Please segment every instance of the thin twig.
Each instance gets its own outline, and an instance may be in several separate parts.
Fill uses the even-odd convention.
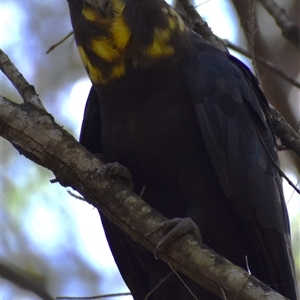
[[[194,299],[199,300],[194,294],[184,281],[180,275],[179,275],[177,271],[170,266],[171,269],[176,275],[188,291]],[[224,292],[222,289],[223,293],[224,293]]]
[[[249,21],[248,25],[249,33],[248,31],[249,39],[249,46],[252,62],[254,73],[259,80],[259,76],[256,64],[255,51],[254,52],[255,40],[255,35],[257,31],[256,24],[256,0],[250,0],[249,5],[250,3],[249,12]]]
[[[56,297],[56,300],[85,300],[102,299],[106,298],[117,297],[129,296],[132,294],[128,292],[126,293],[117,293],[101,295],[86,297],[76,297],[64,296]]]
[[[221,285],[220,288],[223,296],[223,300],[227,300],[227,298],[223,288],[222,287]]]
[[[271,107],[271,121],[272,127],[275,133],[281,140],[284,145],[285,146],[290,149],[300,157],[300,136],[287,122],[283,117],[276,109]]]
[[[300,194],[300,190],[297,187],[288,177],[281,169],[277,162],[275,161],[273,157],[270,153],[265,143],[265,142],[257,128],[256,127],[257,134],[262,144],[269,159],[275,168],[276,169],[277,169],[279,175],[287,181],[294,189],[298,194]]]
[[[69,190],[67,190],[68,194],[74,198],[80,200],[85,201],[85,199],[81,196],[76,194]]]
[[[174,272],[171,272],[165,276],[152,290],[148,293],[144,299],[144,300],[148,300],[151,295],[167,280],[173,273]]]
[[[63,39],[58,42],[50,47],[47,51],[46,54],[48,54],[60,45],[72,35],[73,35],[73,31],[70,32],[70,33],[66,35]]]
[[[288,201],[286,201],[287,205],[289,204],[294,195],[295,191],[294,189]],[[297,187],[299,184],[300,180],[299,178],[296,184]]]
[[[294,86],[298,88],[300,88],[300,82],[297,81],[293,78],[281,70],[277,67],[270,61],[263,58],[259,56],[255,56],[256,62],[259,64],[263,65],[271,70],[279,76],[281,77],[290,83]],[[226,46],[232,49],[251,59],[251,55],[250,52],[226,40],[225,42]]]

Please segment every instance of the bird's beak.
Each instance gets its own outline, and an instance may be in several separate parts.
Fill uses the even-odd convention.
[[[84,0],[84,2],[85,2],[92,7],[97,10],[104,16],[106,16],[108,12],[110,0]]]

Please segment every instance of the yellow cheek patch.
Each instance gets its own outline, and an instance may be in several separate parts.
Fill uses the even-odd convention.
[[[181,17],[173,8],[169,7],[163,7],[161,11],[165,14],[168,21],[168,28],[172,30],[173,31],[179,30],[180,32],[184,32],[185,30],[185,25]]]
[[[112,64],[111,67],[110,71],[108,71],[106,76],[97,68],[94,67],[88,58],[88,57],[82,46],[78,45],[78,50],[84,65],[86,69],[91,81],[95,84],[105,84],[109,82],[110,80],[122,77],[125,73],[125,64],[123,60],[115,64]]]
[[[122,16],[125,6],[125,4],[123,0],[112,0],[114,9],[115,17],[113,21],[111,29],[111,34],[112,32],[114,42],[119,49],[124,49],[127,45],[129,41],[131,34],[130,30],[126,24]]]
[[[121,15],[125,7],[125,2],[122,0],[111,0],[113,4],[113,7],[114,11],[117,15]]]
[[[111,62],[116,60],[120,58],[120,53],[111,43],[108,38],[104,37],[100,37],[100,38],[93,39],[91,42],[91,48],[96,55],[106,61]]]
[[[99,70],[99,69],[94,68],[87,56],[85,52],[82,47],[83,46],[79,46],[77,47],[81,58],[85,67],[92,82],[95,84],[103,83],[104,79],[102,74]]]
[[[86,54],[82,47],[82,46],[77,45],[78,50],[82,61],[85,67],[86,67],[88,63],[88,59]]]
[[[112,67],[111,73],[110,74],[109,79],[119,78],[123,76],[125,73],[125,66],[123,61],[118,64]]]
[[[168,56],[174,54],[174,49],[170,46],[163,45],[156,43],[154,43],[154,44],[146,49],[145,54],[149,55],[147,56],[158,58]]]
[[[152,44],[145,49],[144,54],[150,57],[159,58],[172,55],[176,52],[171,42],[171,38],[179,32],[185,32],[185,26],[181,18],[172,8],[164,7],[163,6],[162,11],[166,15],[167,21],[167,27],[163,28],[154,28]]]
[[[99,69],[94,68],[90,62],[89,62],[87,70],[88,70],[88,72],[90,79],[94,84],[99,84],[104,83],[107,81],[104,78],[103,74],[101,73]]]
[[[179,31],[183,33],[184,31],[185,33],[185,28],[186,28],[184,23],[181,17],[177,15],[177,20],[179,28]]]
[[[112,33],[114,42],[118,48],[123,50],[127,45],[129,42],[131,35],[130,29],[128,27],[121,16],[117,16],[113,22],[111,31]]]
[[[168,20],[168,25],[171,30],[174,31],[174,29],[175,29],[177,25],[176,20],[173,19],[175,18],[169,17]]]
[[[110,0],[112,4],[112,14],[108,16],[103,16],[96,10],[88,6],[83,7],[82,14],[86,20],[93,22],[93,26],[100,27],[99,36],[90,36],[88,42],[87,40],[84,48],[79,44],[78,49],[82,60],[91,80],[95,84],[106,84],[113,80],[121,77],[125,75],[125,64],[124,57],[131,58],[134,67],[144,63],[139,60],[143,57],[155,61],[155,60],[174,55],[176,51],[176,42],[182,35],[186,29],[181,17],[171,8],[165,5],[161,8],[166,21],[166,27],[154,27],[152,34],[153,38],[149,44],[140,45],[138,41],[140,37],[135,37],[132,47],[127,47],[131,41],[132,28],[129,27],[125,20],[126,13],[125,9],[126,5],[126,0]]]
[[[168,43],[171,37],[172,32],[169,28],[165,29],[161,29],[155,28],[154,31],[154,35],[152,44],[148,47],[146,49],[144,53],[147,55],[151,57],[155,57],[157,58],[167,56],[174,54],[174,48],[169,45]]]
[[[90,21],[98,21],[99,19],[99,15],[95,10],[88,6],[85,6],[82,11],[82,13],[85,18],[86,19]]]

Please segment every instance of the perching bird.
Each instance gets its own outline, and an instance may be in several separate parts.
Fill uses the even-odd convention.
[[[252,274],[275,290],[292,300],[297,300],[296,281],[291,247],[289,223],[280,177],[276,165],[278,161],[275,139],[269,123],[269,105],[255,78],[244,64],[227,53],[221,51],[185,26],[179,15],[164,0],[68,0],[78,50],[93,85],[86,106],[80,139],[81,143],[93,153],[101,153],[106,162],[118,162],[128,168],[132,175],[136,193],[140,194],[142,190],[145,201],[168,218],[191,218],[199,228],[203,243],[238,266],[250,270]],[[135,300],[142,300],[171,272],[169,266],[134,241],[109,221],[105,216],[101,216],[106,235],[112,252],[119,269]],[[195,299],[174,273],[150,295],[149,299],[164,300]],[[182,275],[184,281],[197,298],[206,300],[219,298]]]

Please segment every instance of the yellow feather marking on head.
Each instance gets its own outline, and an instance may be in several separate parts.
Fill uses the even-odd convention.
[[[122,15],[123,12],[125,7],[125,3],[121,0],[113,0],[114,18],[111,28],[111,30],[113,37],[115,45],[120,49],[124,49],[127,45],[129,41],[131,34],[129,27],[128,27],[123,18]]]
[[[113,8],[114,12],[118,15],[121,15],[125,7],[125,3],[124,0],[111,0],[113,4]]]
[[[151,45],[146,49],[145,54],[150,56],[151,57],[157,57],[155,58],[167,56],[174,54],[174,48],[169,45],[168,43],[170,39],[172,32],[169,28],[165,29],[154,28],[154,36],[152,45]]]
[[[110,75],[110,79],[118,78],[122,77],[125,73],[125,66],[124,61],[123,61],[118,64],[112,67],[111,73]]]
[[[80,56],[86,69],[91,80],[94,84],[97,84],[105,82],[105,81],[102,74],[99,69],[94,68],[90,61],[89,60],[82,46],[77,46]]]
[[[88,73],[91,80],[94,84],[106,83],[105,82],[107,81],[104,78],[103,74],[101,73],[99,69],[93,67],[93,66],[89,61],[88,68]]]
[[[163,43],[161,44],[168,42],[170,40],[172,32],[169,28],[164,28],[162,29],[158,28],[154,28],[154,42]]]
[[[162,12],[167,15],[168,24],[166,28],[154,28],[153,41],[151,45],[146,49],[144,53],[149,56],[158,58],[171,55],[175,53],[174,47],[170,43],[171,37],[179,32],[183,33],[185,30],[185,26],[183,22],[181,17],[171,8],[163,7]]]
[[[88,63],[88,59],[84,50],[83,51],[83,47],[79,45],[77,45],[78,50],[82,61],[85,67],[86,67]]]
[[[109,72],[106,77],[101,71],[93,66],[88,58],[88,57],[82,46],[78,45],[78,50],[84,65],[91,80],[94,84],[105,84],[109,82],[110,80],[122,77],[125,73],[125,64],[123,60],[115,64],[112,64]]]
[[[161,45],[156,43],[151,46],[147,48],[146,53],[148,56],[158,58],[168,56],[174,54],[174,48],[170,47],[172,46],[165,45]]]
[[[124,49],[127,45],[129,41],[131,36],[131,32],[129,28],[125,23],[122,17],[123,16],[117,16],[114,20],[113,22],[111,31],[112,31],[114,42],[116,46],[120,49]]]
[[[186,27],[181,17],[179,15],[178,18],[178,23],[180,32],[183,32],[181,33],[185,32]]]
[[[99,15],[95,10],[88,6],[85,6],[82,11],[83,16],[88,20],[91,21],[95,21],[99,20]]]
[[[168,15],[169,13],[169,9],[168,8],[164,6],[165,7],[161,7],[163,8],[161,9],[164,14]]]
[[[177,24],[176,20],[173,19],[175,18],[169,17],[168,20],[168,25],[169,27],[172,31],[176,28]]]
[[[93,39],[91,42],[91,48],[97,56],[109,62],[111,62],[118,59],[120,56],[120,52],[111,44],[110,40],[106,37],[101,37],[99,38]]]
[[[172,25],[170,25],[170,20],[169,21],[169,25],[171,29],[172,27],[170,26],[174,26],[179,29],[180,32],[184,32],[185,30],[185,25],[181,17],[174,9],[170,9],[170,16],[171,14],[170,19],[173,19],[172,20]]]

